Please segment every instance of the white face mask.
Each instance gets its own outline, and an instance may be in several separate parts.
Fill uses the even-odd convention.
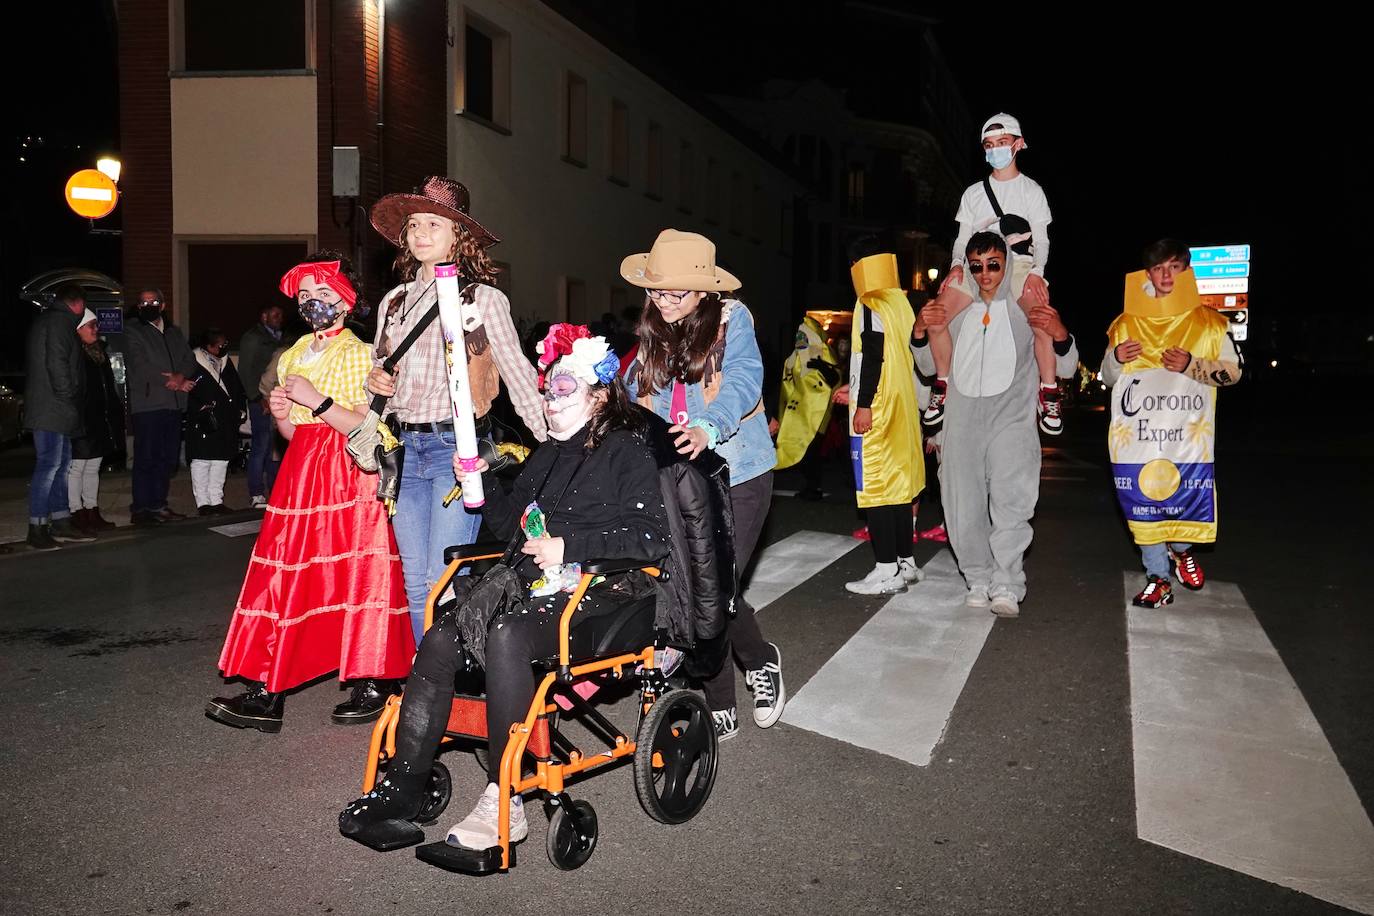
[[[1014,157],[1014,152],[1010,146],[999,146],[985,150],[985,158],[989,165],[994,169],[1001,169],[1010,165]]]
[[[560,372],[554,371],[547,376],[544,408],[549,428],[549,435],[557,441],[567,441],[587,424],[593,412],[594,404],[590,387],[570,372]]]

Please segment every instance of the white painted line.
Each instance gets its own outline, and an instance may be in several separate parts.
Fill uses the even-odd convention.
[[[775,600],[821,571],[862,543],[851,536],[813,531],[799,531],[766,547],[756,555],[752,576],[744,591],[744,599],[758,612]]]
[[[921,766],[929,765],[954,707],[996,618],[986,610],[973,610],[962,605],[966,590],[949,550],[943,550],[925,566],[926,579],[905,593],[894,596],[789,700],[782,721]]]
[[[775,489],[771,492],[773,496],[791,497],[795,497],[799,491],[795,490]]]
[[[1364,913],[1374,913],[1374,827],[1301,693],[1236,585],[1212,581],[1198,594],[1176,591],[1175,604],[1154,611],[1130,607],[1130,598],[1140,588],[1140,574],[1125,575],[1138,836],[1142,839]]]
[[[208,530],[229,537],[237,537],[249,535],[256,535],[261,529],[262,519],[220,526],[212,527]]]

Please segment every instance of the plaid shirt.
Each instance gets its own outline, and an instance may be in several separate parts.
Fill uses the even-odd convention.
[[[369,348],[349,330],[345,329],[333,339],[320,355],[307,364],[303,359],[314,338],[312,334],[305,335],[282,354],[278,365],[279,385],[290,375],[299,375],[310,381],[321,395],[332,398],[340,406],[351,409],[366,405],[371,396],[366,389],[366,377],[372,366]],[[323,419],[312,417],[310,408],[294,403],[288,418],[293,425],[324,423]]]
[[[518,414],[539,441],[545,441],[547,429],[542,399],[537,390],[537,372],[523,355],[506,296],[500,290],[485,284],[475,284],[473,306],[463,304],[465,309],[476,306],[489,340],[492,356]],[[439,322],[435,320],[397,363],[396,390],[388,405],[400,421],[415,423],[437,422],[452,419],[453,410],[448,391],[445,347]],[[384,312],[378,326],[376,367],[403,341],[414,326],[438,299],[434,285],[413,282],[396,287],[382,299]],[[385,307],[397,293],[403,293],[390,308]]]

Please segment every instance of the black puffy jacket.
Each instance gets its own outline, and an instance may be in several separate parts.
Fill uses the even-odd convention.
[[[690,650],[687,662],[689,673],[701,677],[713,675],[724,661],[728,646],[724,633],[728,619],[734,615],[738,583],[733,544],[733,519],[727,463],[709,449],[691,461],[676,452],[666,421],[644,409],[643,415],[648,427],[648,442],[659,465],[659,481],[671,533],[671,553],[664,565],[670,577],[657,589],[656,626],[667,633],[669,643]]]

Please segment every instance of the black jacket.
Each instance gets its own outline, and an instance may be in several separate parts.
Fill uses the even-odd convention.
[[[64,304],[58,303],[41,310],[30,326],[26,342],[27,372],[25,396],[25,424],[26,429],[52,432],[71,437],[79,436],[83,429],[85,375],[84,358],[76,331],[78,319]]]
[[[237,454],[239,443],[239,429],[246,406],[244,390],[233,363],[226,358],[222,370],[223,387],[219,385],[209,371],[198,363],[193,378],[196,384],[189,394],[185,430],[186,454],[188,460],[230,460]]]
[[[89,459],[103,457],[123,450],[125,437],[124,406],[118,391],[108,356],[98,362],[83,351],[82,361],[85,371],[84,434],[72,440],[72,458],[77,459]]]

